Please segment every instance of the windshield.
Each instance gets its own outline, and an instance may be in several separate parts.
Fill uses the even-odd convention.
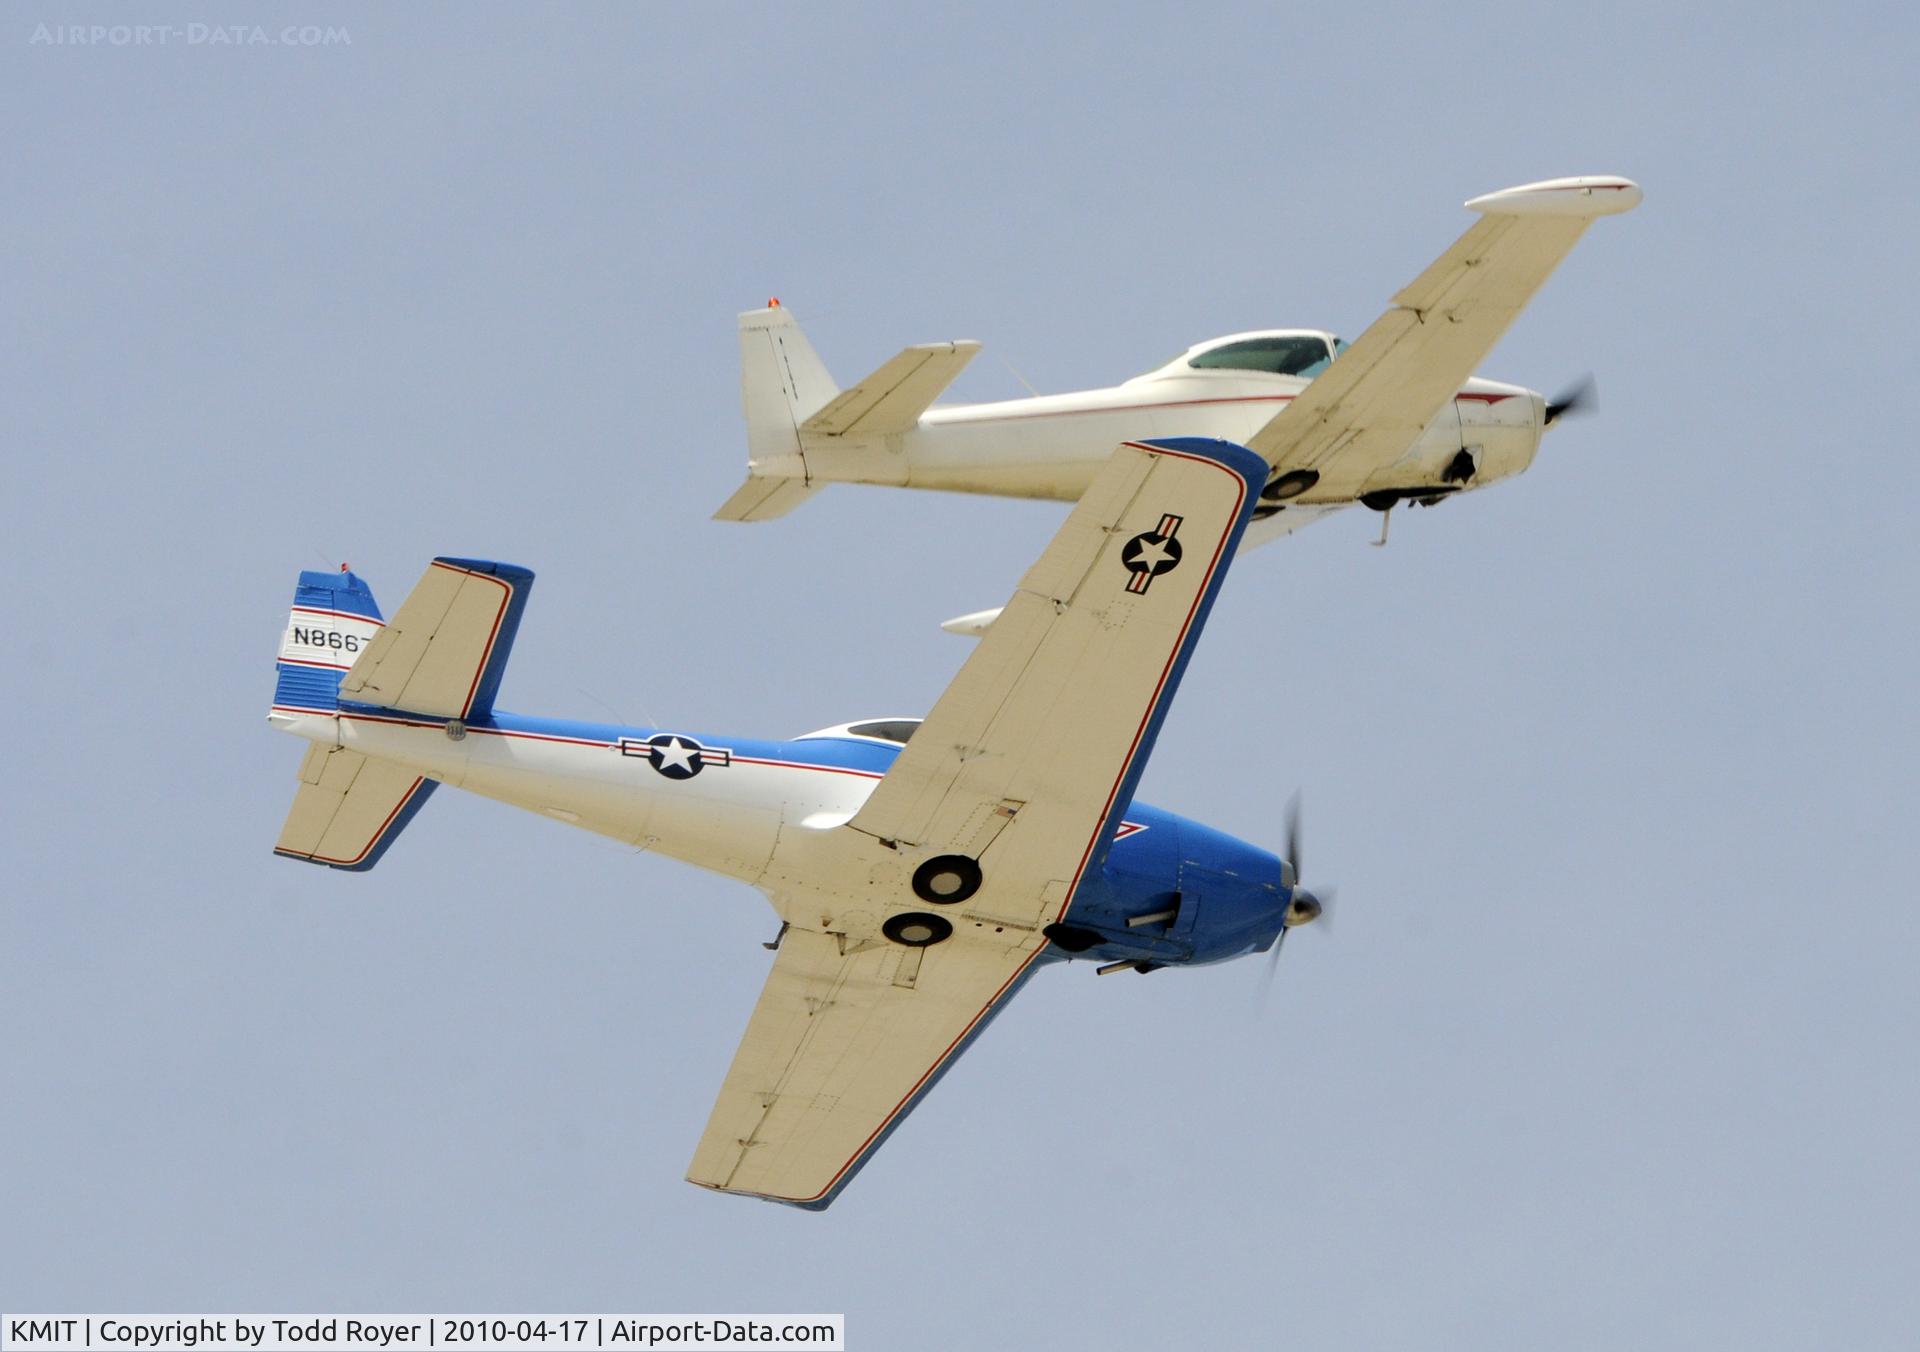
[[[1325,340],[1317,335],[1269,335],[1225,344],[1200,353],[1189,359],[1188,364],[1191,368],[1242,370],[1294,376],[1313,374],[1324,368],[1331,359]]]
[[[920,724],[920,720],[894,719],[890,720],[876,720],[849,725],[846,730],[849,734],[905,744]]]
[[[1335,338],[1333,344],[1332,356],[1324,356],[1294,374],[1309,378],[1316,376],[1322,372],[1330,363],[1332,359],[1336,358],[1350,346],[1346,341]]]

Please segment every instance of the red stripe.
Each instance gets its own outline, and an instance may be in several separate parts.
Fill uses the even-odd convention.
[[[883,773],[844,767],[821,765],[743,756],[735,754],[731,759],[737,763],[764,765],[771,767],[820,771],[874,779],[884,778]]]
[[[588,746],[599,748],[610,748],[616,746],[616,742],[587,738],[575,738],[552,734],[543,734],[521,731],[490,728],[473,728],[468,731],[478,735],[491,735],[517,739],[536,740],[561,744]]]
[[[1296,395],[1270,395],[1266,396],[1243,396],[1177,400],[1145,404],[1124,404],[1086,408],[1036,411],[961,418],[954,421],[973,423],[1120,412],[1130,412],[1159,409],[1256,402],[1290,402]]]
[[[734,754],[730,758],[733,763],[846,775],[871,779],[882,779],[883,773],[852,768],[745,756]],[[438,730],[444,727],[444,722],[402,718],[355,711],[341,712],[275,705],[274,711],[329,714],[350,721],[365,721],[413,728]],[[614,741],[580,738],[496,728],[475,727],[467,729],[470,734],[506,737],[599,748],[612,748],[618,744]]]
[[[394,819],[420,786],[425,777],[420,775],[408,788],[362,850],[352,858],[339,858],[312,854],[307,857],[323,863],[346,865],[356,864],[366,857],[383,836]]]
[[[300,606],[296,605],[290,608],[295,613],[302,613],[340,617],[357,621],[379,627],[384,627],[384,622],[371,617],[338,610]]]
[[[1297,395],[1268,395],[1225,397],[1167,401],[1144,404],[1123,404],[1081,408],[1035,411],[957,418],[956,422],[976,423],[1153,410],[1214,405],[1259,402],[1291,402]],[[1517,396],[1510,394],[1495,394],[1471,392],[1457,394],[1455,398],[1492,403],[1497,403]]]
[[[482,657],[476,668],[461,714],[462,719],[470,714],[478,682],[485,671],[506,609],[513,594],[512,586],[498,576],[481,573],[435,560],[431,566],[494,583],[502,588],[503,595],[484,649]]]

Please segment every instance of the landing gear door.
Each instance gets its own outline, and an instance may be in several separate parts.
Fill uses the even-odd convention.
[[[1363,482],[1359,496],[1370,492],[1445,484],[1447,471],[1464,449],[1462,419],[1457,401],[1449,398],[1441,408],[1434,420],[1399,459],[1372,472]]]

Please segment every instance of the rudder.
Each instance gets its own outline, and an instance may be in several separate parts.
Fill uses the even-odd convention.
[[[748,480],[716,513],[717,520],[763,520],[786,513],[817,489],[808,481],[798,428],[837,396],[840,390],[788,311],[774,301],[763,309],[739,314],[742,404],[747,426],[749,453]]]

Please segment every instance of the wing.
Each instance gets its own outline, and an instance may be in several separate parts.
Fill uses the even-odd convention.
[[[915,856],[958,854],[980,861],[996,915],[1031,923],[1042,913],[1040,887],[1052,882],[1070,887],[1098,847],[1114,813],[1124,808],[1253,504],[1247,485],[1261,483],[1266,468],[1238,446],[1185,439],[1124,445],[1103,469],[850,826]],[[1008,883],[993,887],[996,865]],[[1050,898],[1063,911],[1064,895]]]
[[[890,1130],[906,1115],[1035,968],[1043,940],[1022,935],[1022,944],[994,944],[963,934],[928,948],[906,948],[883,940],[845,947],[840,936],[796,929],[787,932],[690,1167],[690,1182],[818,1210],[828,1205]]]
[[[1277,471],[1314,468],[1321,476],[1302,501],[1349,499],[1359,493],[1372,473],[1400,459],[1441,412],[1596,216],[1630,210],[1642,197],[1637,185],[1619,177],[1553,180],[1494,193],[1466,203],[1483,217],[1393,301],[1393,305],[1336,361],[1247,443]]]
[[[341,699],[447,718],[475,718],[489,712],[534,576],[528,569],[488,561],[436,558],[386,626],[376,635],[343,679],[338,692]]]
[[[1043,927],[1064,915],[1082,874],[1097,863],[1127,802],[1247,520],[1267,467],[1231,443],[1183,439],[1127,445],[1117,450],[865,805],[846,826],[820,834],[799,862],[778,853],[764,880],[790,927],[695,1157],[688,1178],[705,1186],[824,1208],[1031,972],[1048,948]],[[931,895],[924,882],[958,857],[972,889]]]

